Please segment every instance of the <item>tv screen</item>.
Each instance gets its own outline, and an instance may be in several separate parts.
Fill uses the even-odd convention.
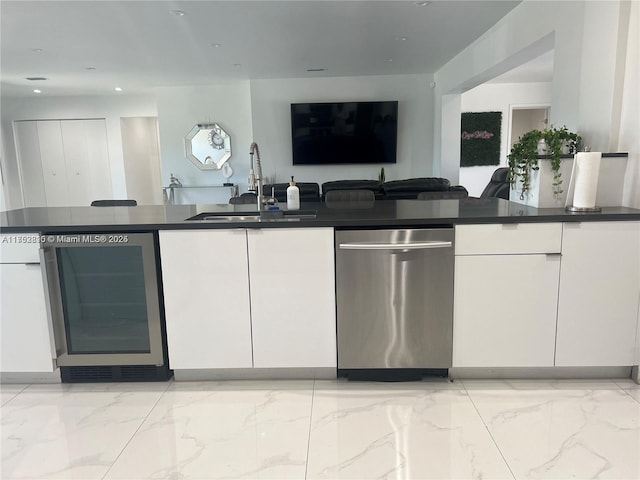
[[[293,159],[293,165],[354,164],[367,164],[396,163],[398,101],[379,101],[374,102],[308,103],[291,104],[291,116]]]

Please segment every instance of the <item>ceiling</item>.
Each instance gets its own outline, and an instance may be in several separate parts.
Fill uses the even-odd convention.
[[[2,0],[0,4],[1,48],[0,66],[2,94],[8,96],[34,95],[33,90],[40,89],[43,95],[113,94],[116,86],[128,93],[145,92],[154,87],[200,85],[246,79],[434,73],[516,6],[520,1],[354,1],[308,0],[286,1],[56,1]],[[47,80],[28,81],[25,77],[43,77]]]

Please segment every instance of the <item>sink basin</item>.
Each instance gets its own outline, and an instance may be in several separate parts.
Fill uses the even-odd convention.
[[[284,218],[292,218],[307,219],[311,219],[316,218],[317,212],[316,210],[295,210],[293,211],[283,211]]]
[[[203,214],[187,219],[190,220],[215,221],[260,221],[260,215],[219,215]]]
[[[305,219],[311,219],[316,218],[316,210],[297,210],[295,211],[270,211],[262,212],[262,216],[256,212],[233,213],[227,212],[203,212],[191,217],[187,218],[186,221],[228,222],[246,222],[269,221],[293,221]]]
[[[261,220],[268,220],[283,221],[292,220],[311,219],[316,218],[316,210],[296,210],[292,211],[282,210],[269,210],[261,212]]]
[[[234,221],[238,222],[245,221],[260,221],[260,215],[251,213],[241,213],[239,214],[229,213],[204,212],[186,219],[188,221],[218,221],[222,222],[227,221]]]

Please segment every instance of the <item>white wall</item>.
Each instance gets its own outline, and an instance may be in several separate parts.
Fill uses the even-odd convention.
[[[6,180],[5,167],[6,157],[5,148],[5,144],[3,140],[3,133],[0,128],[0,211],[7,210],[7,199],[6,197],[8,192],[5,184]]]
[[[461,112],[475,112],[498,111],[502,112],[501,140],[500,153],[500,166],[506,166],[509,152],[509,137],[511,117],[511,107],[516,106],[534,106],[549,105],[551,101],[552,83],[523,83],[521,84],[484,84],[467,91],[461,95]],[[492,174],[498,166],[477,166],[460,168],[459,179],[459,184],[466,187],[470,196],[479,196],[489,181]]]
[[[220,170],[199,170],[186,156],[184,138],[196,124],[209,123],[218,123],[231,137],[231,157],[228,162],[234,172],[229,182],[242,185],[246,191],[249,168],[249,150],[253,135],[249,81],[195,87],[170,87],[157,89],[158,114],[162,167],[162,181],[165,186],[169,184],[169,177],[172,173],[185,185],[222,185],[226,180]],[[177,193],[176,203],[227,203],[230,195],[230,189],[184,189]]]
[[[446,141],[454,131],[459,135],[459,122],[453,122],[451,112],[445,117],[439,114],[445,98],[457,95],[549,50],[554,49],[554,72],[552,86],[552,106],[550,122],[555,125],[564,125],[582,135],[585,143],[595,151],[609,151],[616,142],[620,123],[621,100],[627,45],[637,43],[637,39],[629,39],[626,26],[632,2],[614,0],[575,2],[530,0],[521,3],[475,42],[465,49],[435,74],[436,88],[435,148],[434,158],[441,163],[442,173],[453,173],[456,169],[456,146]]]
[[[432,75],[400,75],[303,79],[284,79],[245,81],[197,87],[169,87],[155,89],[156,97],[130,98],[124,103],[121,97],[94,98],[90,97],[8,99],[7,105],[3,104],[2,113],[13,143],[11,120],[58,118],[106,118],[115,197],[127,198],[120,117],[158,116],[163,185],[168,185],[172,173],[185,185],[221,185],[226,180],[221,171],[200,170],[185,158],[184,138],[196,123],[218,122],[230,135],[232,140],[232,154],[229,163],[235,174],[228,180],[241,186],[240,191],[246,191],[249,168],[249,146],[254,139],[259,143],[265,175],[273,181],[287,181],[292,174],[300,181],[322,182],[339,179],[377,179],[381,166],[292,166],[290,122],[290,103],[308,101],[399,100],[398,163],[384,166],[387,180],[434,175],[432,154],[433,130],[433,91],[429,86]],[[177,203],[227,203],[230,189],[185,189],[178,192]],[[16,197],[11,208],[22,207],[19,189],[12,190]],[[13,178],[18,179],[17,166]],[[10,150],[16,150],[11,143]]]
[[[341,179],[377,179],[382,165],[370,165],[292,166],[290,104],[299,102],[399,100],[397,164],[384,164],[386,180],[392,180],[433,175],[432,147],[433,139],[433,91],[429,86],[433,77],[429,75],[396,75],[391,76],[337,77],[331,78],[255,80],[251,82],[251,95],[254,135],[262,154],[264,175],[278,182],[289,181],[292,174],[299,182],[322,182]]]
[[[437,121],[434,126],[434,167],[433,169],[437,176],[448,178],[452,184],[459,184],[461,145],[461,94],[456,94],[438,95],[439,86],[436,86],[436,100],[435,105]],[[439,129],[442,124],[447,128]]]
[[[12,122],[19,120],[71,119],[104,118],[106,122],[109,156],[113,194],[114,198],[127,198],[121,134],[120,118],[136,116],[157,116],[155,97],[148,95],[111,95],[109,96],[47,97],[16,97],[2,98],[1,118],[3,147],[5,155],[3,163],[8,200],[7,209],[23,208],[16,156]]]
[[[123,155],[128,198],[136,200],[139,205],[146,205],[163,204],[160,158],[157,117],[122,117],[121,122],[121,131],[123,147]]]
[[[627,57],[627,43],[638,52],[638,39],[628,38],[627,33],[629,25],[629,9],[632,3],[628,1],[592,1],[586,3],[584,17],[584,35],[581,53],[582,57],[579,91],[580,96],[579,109],[579,132],[593,151],[614,151],[617,147],[619,132],[625,64]]]
[[[628,45],[621,106],[620,127],[617,150],[629,152],[629,157],[626,175],[626,180],[623,191],[623,205],[640,209],[640,66],[640,2],[633,2],[629,15]],[[640,337],[640,327],[637,333]]]
[[[573,2],[528,0],[522,3],[435,74],[333,78],[260,80],[205,87],[159,88],[157,106],[154,96],[54,97],[2,98],[3,171],[7,208],[21,208],[21,201],[11,120],[87,118],[106,118],[114,197],[127,197],[121,144],[120,117],[159,116],[163,184],[167,185],[169,173],[174,173],[186,184],[219,184],[225,180],[220,172],[199,170],[184,158],[184,137],[195,123],[214,120],[228,129],[233,141],[231,165],[235,172],[230,181],[246,187],[249,161],[248,148],[254,138],[260,145],[267,175],[283,181],[293,174],[300,181],[325,181],[340,178],[377,178],[378,166],[315,167],[291,166],[291,147],[288,103],[300,101],[396,99],[400,101],[398,164],[385,167],[388,180],[420,176],[442,176],[459,183],[460,114],[462,110],[462,93],[544,52],[554,49],[555,68],[551,91],[551,123],[579,131],[593,150],[626,150],[630,152],[630,167],[625,188],[628,204],[640,206],[640,162],[638,153],[638,75],[630,73],[631,65],[637,70],[638,46],[638,2],[604,1]],[[226,191],[222,196],[208,195],[207,199],[228,199]],[[435,80],[435,91],[428,87]]]

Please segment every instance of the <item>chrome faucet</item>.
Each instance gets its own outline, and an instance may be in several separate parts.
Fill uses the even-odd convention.
[[[257,206],[259,211],[263,210],[264,203],[265,205],[263,190],[263,176],[260,155],[259,148],[256,142],[252,142],[250,146],[250,161],[249,184],[248,190],[256,192],[257,198]],[[257,177],[254,171],[254,153],[256,155]]]

